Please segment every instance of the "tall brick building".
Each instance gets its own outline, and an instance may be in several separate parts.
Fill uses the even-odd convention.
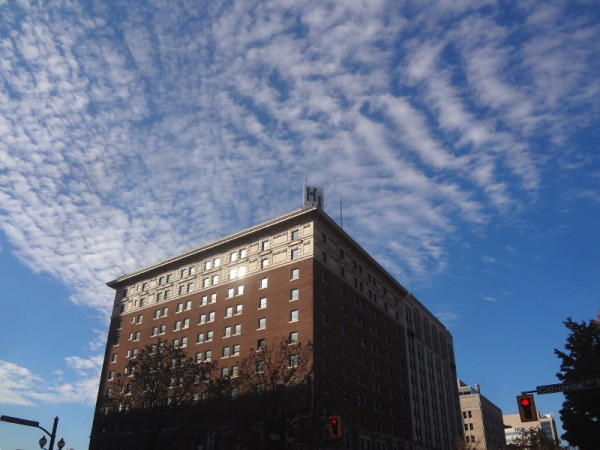
[[[285,337],[293,341],[313,343],[314,396],[327,394],[329,410],[341,414],[345,437],[335,443],[336,448],[361,449],[452,449],[462,434],[452,337],[443,325],[422,304],[394,279],[339,226],[318,207],[310,207],[290,213],[108,282],[116,292],[90,445],[91,449],[108,448],[103,443],[103,412],[100,401],[111,387],[116,373],[122,372],[130,358],[159,337],[182,347],[199,361],[217,361],[222,373],[235,375],[239,362],[253,348]]]

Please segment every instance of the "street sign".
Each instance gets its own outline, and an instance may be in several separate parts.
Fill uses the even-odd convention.
[[[580,381],[549,385],[537,386],[536,389],[537,394],[547,394],[561,392],[568,392],[582,390],[593,389],[600,388],[600,379],[593,380],[584,380]]]
[[[0,420],[3,421],[18,424],[34,427],[39,427],[39,422],[35,421],[8,416],[2,415],[1,417],[0,415]]]

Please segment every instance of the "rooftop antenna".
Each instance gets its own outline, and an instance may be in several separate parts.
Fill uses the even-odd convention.
[[[339,197],[339,216],[340,214],[339,223],[341,228],[345,227],[344,226],[344,224],[348,224],[351,222],[348,220],[344,221],[343,214],[343,198],[341,194]]]

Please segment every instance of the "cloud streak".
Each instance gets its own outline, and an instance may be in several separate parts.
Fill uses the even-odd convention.
[[[575,128],[597,122],[600,84],[593,46],[600,36],[592,21],[561,3],[531,2],[514,9],[511,23],[494,3],[463,1],[400,9],[396,2],[326,2],[236,1],[200,8],[192,2],[121,5],[119,15],[103,3],[87,7],[65,0],[50,4],[12,3],[0,11],[0,71],[4,83],[0,93],[0,226],[21,261],[35,272],[47,273],[71,288],[71,301],[108,315],[113,297],[103,283],[119,275],[298,207],[298,192],[305,179],[326,188],[328,205],[335,204],[337,194],[344,196],[344,215],[352,221],[347,230],[401,280],[417,280],[444,270],[447,256],[445,247],[462,226],[480,227],[500,217],[517,217],[542,187],[547,161],[564,152]],[[66,397],[84,388],[84,384],[65,387]],[[27,369],[5,365],[3,370],[15,374]],[[38,397],[33,394],[20,397],[24,403]],[[597,198],[584,189],[579,196]]]

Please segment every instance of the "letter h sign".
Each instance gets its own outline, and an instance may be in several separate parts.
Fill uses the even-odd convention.
[[[303,207],[306,208],[316,206],[322,209],[323,207],[323,187],[305,186],[304,190]]]

